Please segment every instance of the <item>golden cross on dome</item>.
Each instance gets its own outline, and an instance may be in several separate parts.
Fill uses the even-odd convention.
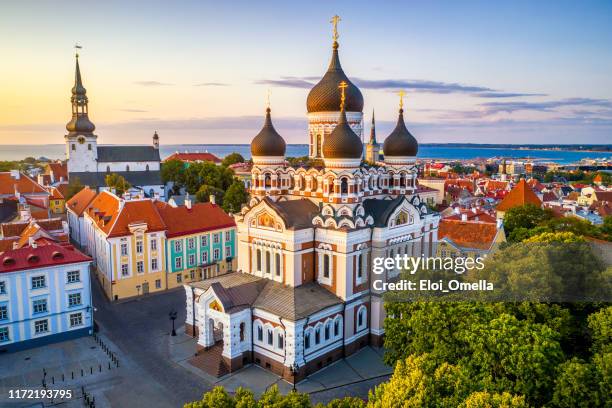
[[[398,94],[400,97],[400,109],[403,109],[403,98],[405,94],[406,96],[406,92],[404,90],[400,90],[398,93]]]
[[[339,87],[341,91],[341,103],[340,107],[342,111],[344,108],[346,95],[345,97],[345,90],[348,86],[347,82],[345,81],[341,81]]]
[[[338,22],[342,20],[341,19],[338,15],[334,15],[330,21],[333,25],[333,40],[336,41],[337,41],[339,37],[337,29]]]
[[[270,104],[271,90],[269,87],[267,90],[267,108],[270,109]]]
[[[77,43],[75,43],[74,47],[75,51],[75,55],[77,59],[79,57],[78,50],[82,49],[82,46]]]

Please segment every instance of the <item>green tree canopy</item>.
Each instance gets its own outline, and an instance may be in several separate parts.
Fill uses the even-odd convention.
[[[207,185],[202,185],[195,195],[197,202],[210,202],[210,196],[213,195],[215,196],[215,201],[217,205],[223,205],[224,196],[225,192],[222,190],[213,186]]]
[[[227,167],[233,164],[239,163],[243,163],[245,161],[244,157],[240,154],[236,152],[234,152],[224,157],[222,161],[222,166]]]
[[[245,188],[244,183],[236,179],[230,186],[225,193],[223,197],[223,208],[226,212],[230,213],[234,213],[240,211],[242,205],[246,203],[248,199],[248,194]]]
[[[67,196],[65,197],[66,201],[67,201],[84,188],[84,186],[81,182],[80,178],[76,177],[72,177],[69,182],[67,192]]]
[[[538,206],[531,204],[527,204],[527,205],[515,207],[508,210],[504,215],[504,226],[505,230],[508,235],[509,241],[514,242],[519,242],[519,240],[513,238],[513,232],[519,228],[531,229],[538,226],[547,221],[553,218],[553,214],[551,210],[547,209],[543,209]]]
[[[115,189],[115,193],[119,196],[123,195],[126,191],[130,189],[131,187],[130,183],[122,176],[116,173],[113,173],[106,175],[105,180],[107,187]]]

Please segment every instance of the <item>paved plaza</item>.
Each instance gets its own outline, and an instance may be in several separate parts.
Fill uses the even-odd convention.
[[[196,340],[184,333],[183,323],[185,318],[185,294],[182,288],[142,298],[112,304],[105,299],[97,283],[93,283],[95,319],[99,327],[97,338],[87,337],[14,353],[0,355],[0,407],[59,406],[57,407],[83,407],[82,386],[90,398],[95,398],[96,407],[131,407],[135,408],[180,407],[186,402],[200,399],[202,394],[216,385],[222,385],[231,393],[241,386],[250,388],[258,395],[276,383],[282,392],[289,392],[293,386],[272,373],[253,365],[221,378],[212,377],[187,362],[194,355]],[[392,369],[382,363],[382,350],[366,347],[348,358],[337,362],[310,376],[296,385],[299,391],[309,393],[313,402],[326,402],[332,399],[349,395],[366,398],[369,389],[388,378]],[[45,380],[49,389],[69,389],[73,391],[73,399],[69,401],[42,400],[43,405],[34,400],[24,401],[8,400],[8,390],[18,387],[42,389],[43,369],[46,373]],[[176,329],[177,337],[170,336],[172,326],[168,315],[171,310],[177,311]]]

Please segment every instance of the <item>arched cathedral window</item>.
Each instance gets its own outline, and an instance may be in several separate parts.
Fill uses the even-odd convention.
[[[348,194],[348,181],[346,178],[342,178],[341,181],[341,194]]]

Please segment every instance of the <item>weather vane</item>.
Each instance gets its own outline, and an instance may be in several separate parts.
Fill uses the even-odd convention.
[[[403,109],[403,98],[405,94],[406,96],[406,92],[404,90],[400,90],[398,93],[398,94],[400,97],[400,109]]]
[[[77,59],[79,57],[78,50],[82,49],[82,46],[77,43],[75,43],[74,47],[75,51],[75,55]]]
[[[344,109],[345,101],[345,90],[348,86],[347,82],[345,81],[341,81],[339,87],[341,91],[341,104],[340,106],[342,111]]]
[[[339,37],[337,29],[338,22],[342,20],[341,19],[338,15],[334,15],[330,21],[333,25],[333,40],[336,41],[337,41]]]

